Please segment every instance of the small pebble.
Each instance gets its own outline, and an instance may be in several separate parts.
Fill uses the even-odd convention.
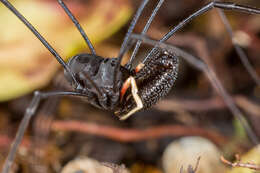
[[[200,156],[200,159],[196,173],[220,173],[225,172],[225,166],[220,162],[220,158],[221,154],[217,147],[211,142],[208,140],[204,138],[200,137],[184,137],[169,144],[165,150],[163,154],[162,161],[162,165],[165,172],[166,173],[179,173],[182,166],[183,166],[184,170],[190,166],[188,165],[192,165],[195,170],[197,160]]]
[[[87,158],[79,158],[69,162],[62,170],[61,173],[128,173],[128,171],[123,167],[125,166],[116,165],[112,163],[101,163],[93,159]]]

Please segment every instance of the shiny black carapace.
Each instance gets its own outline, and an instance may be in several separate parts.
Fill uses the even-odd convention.
[[[134,50],[130,59],[126,65],[122,66],[121,63],[123,56],[131,47],[135,42],[131,39],[133,30],[142,12],[149,0],[143,0],[131,22],[123,42],[118,56],[114,58],[104,58],[97,55],[94,48],[81,26],[62,0],[57,1],[75,25],[91,50],[91,54],[78,54],[72,57],[67,64],[60,56],[41,35],[13,5],[7,0],[0,0],[0,2],[16,15],[32,32],[54,56],[64,69],[66,78],[74,88],[74,91],[48,92],[42,92],[36,91],[32,100],[29,106],[26,110],[24,117],[20,125],[16,136],[3,168],[2,173],[9,173],[12,164],[18,147],[21,142],[22,138],[31,118],[35,113],[41,100],[53,96],[59,96],[64,95],[84,97],[87,102],[99,108],[113,111],[122,121],[136,112],[150,107],[154,104],[161,98],[166,95],[172,87],[177,77],[178,67],[178,59],[176,55],[167,49],[162,48],[161,44],[170,38],[177,31],[190,22],[194,18],[214,8],[217,8],[259,14],[260,10],[255,8],[228,3],[212,1],[182,21],[158,41],[143,61],[133,68],[132,63],[137,53],[142,42],[140,39],[136,43]],[[164,0],[158,0],[158,4],[154,9],[143,30],[141,36],[145,35],[159,8],[163,4]]]

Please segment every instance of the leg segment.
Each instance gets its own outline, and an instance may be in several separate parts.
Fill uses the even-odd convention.
[[[159,42],[163,42],[167,40],[174,35],[175,31],[176,32],[194,19],[194,18],[199,16],[214,8],[217,8],[227,10],[232,10],[239,11],[251,14],[260,14],[260,9],[234,4],[236,3],[218,2],[214,1],[209,3],[182,21],[172,29],[165,35],[159,40]],[[146,57],[143,62],[144,62],[149,58],[152,53],[151,53],[154,49],[146,56]]]
[[[230,37],[231,37],[234,47],[236,51],[239,56],[239,57],[242,62],[242,63],[252,78],[259,87],[260,85],[260,79],[257,74],[257,73],[254,69],[251,63],[249,62],[247,57],[245,53],[241,47],[233,41],[234,35],[232,29],[228,21],[226,16],[222,10],[218,9],[218,12]]]
[[[6,7],[12,11],[14,15],[18,17],[31,31],[41,42],[53,55],[57,60],[63,67],[71,76],[73,80],[75,85],[78,85],[78,83],[75,78],[71,71],[67,65],[61,57],[51,46],[43,37],[32,25],[20,12],[18,12],[16,8],[7,0],[0,0]]]
[[[166,44],[159,41],[157,41],[153,40],[141,35],[133,34],[131,36],[132,39],[141,40],[145,43],[149,44],[153,46],[163,48],[161,49],[166,49],[170,52],[173,52],[176,56],[181,57],[184,59],[193,66],[204,73],[207,76],[213,87],[217,92],[221,96],[231,112],[232,112],[233,116],[239,120],[245,129],[249,137],[254,144],[258,144],[259,140],[250,126],[243,114],[238,108],[234,102],[234,101],[227,91],[224,89],[220,81],[214,71],[211,69],[203,62],[197,58],[196,58],[190,54],[172,45]]]
[[[87,36],[83,29],[77,20],[71,12],[63,1],[64,0],[58,0],[58,4],[59,3],[66,13],[70,18],[77,28],[87,44],[92,53],[93,54],[95,55],[96,53],[94,48],[91,42]]]
[[[60,99],[59,97],[53,97],[51,98],[46,99],[43,104],[41,102],[41,108],[35,113],[38,113],[33,116],[35,117],[32,124],[32,128],[33,138],[30,147],[31,158],[28,163],[29,172],[38,173],[45,173],[50,172],[44,158],[46,158],[46,153],[47,155],[46,149],[48,141],[48,137],[50,133],[51,127],[55,114],[57,108],[59,103]]]
[[[125,82],[123,86],[123,90],[125,90],[123,94],[124,94],[128,87],[131,85],[131,92],[133,97],[135,101],[137,106],[125,115],[124,114],[121,118],[120,116],[120,120],[124,120],[126,119],[133,114],[143,108],[143,104],[141,99],[139,95],[138,94],[138,87],[137,87],[135,79],[131,76],[130,76]]]
[[[37,90],[34,94],[34,96],[28,108],[26,109],[24,117],[22,120],[18,129],[18,131],[14,140],[11,146],[10,151],[5,161],[4,166],[2,170],[2,173],[9,173],[11,167],[13,162],[18,148],[21,142],[24,135],[25,131],[27,128],[30,120],[35,113],[39,105],[41,100],[47,98],[47,97],[56,96],[68,95],[71,96],[87,96],[80,93],[72,92],[54,92],[42,93],[38,91]]]
[[[143,0],[142,3],[138,9],[134,17],[131,22],[127,32],[124,38],[124,40],[121,46],[119,53],[118,58],[121,60],[125,52],[125,50],[127,46],[130,36],[131,35],[136,24],[139,18],[143,11],[143,10],[149,1],[150,0]],[[121,61],[120,62],[121,64]]]
[[[184,26],[191,21],[196,17],[201,15],[210,10],[214,8],[217,8],[227,10],[232,10],[239,11],[251,14],[260,14],[260,9],[255,8],[251,7],[244,6],[233,3],[221,2],[216,2],[214,1],[209,3],[194,13],[185,19],[176,26],[161,39],[160,42],[166,41],[167,40],[176,32]]]
[[[121,46],[118,56],[117,55],[118,61],[116,65],[116,70],[114,76],[114,82],[112,83],[116,84],[118,73],[119,72],[121,63],[123,56],[128,48],[129,41],[130,35],[131,35],[136,24],[143,11],[143,10],[149,1],[150,0],[143,0],[134,17],[131,22],[127,32],[124,38],[124,40]],[[116,89],[114,86],[113,90],[116,91]]]
[[[152,13],[145,26],[142,32],[140,33],[142,34],[146,34],[146,33],[150,26],[154,18],[162,4],[163,4],[164,0],[160,0],[155,8]],[[137,53],[141,44],[141,41],[138,41],[136,44],[136,45],[132,54],[129,61],[126,66],[130,71],[131,67],[132,62],[136,56]]]

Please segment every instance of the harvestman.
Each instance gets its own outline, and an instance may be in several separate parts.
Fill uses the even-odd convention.
[[[30,105],[26,110],[24,117],[20,125],[16,136],[6,160],[2,172],[8,173],[15,157],[16,152],[31,118],[36,111],[41,100],[54,96],[75,96],[84,97],[91,104],[102,109],[111,110],[122,120],[126,119],[131,115],[140,110],[149,108],[165,95],[167,95],[177,77],[178,69],[178,56],[182,57],[194,66],[205,73],[214,87],[223,98],[223,99],[231,111],[242,123],[247,131],[250,138],[256,143],[259,143],[250,127],[247,123],[240,110],[237,108],[232,99],[222,86],[214,72],[201,61],[178,48],[164,43],[167,40],[176,32],[188,23],[194,18],[214,8],[229,10],[234,10],[254,14],[260,14],[260,9],[239,5],[233,3],[215,2],[211,2],[192,14],[170,30],[170,31],[158,41],[148,39],[145,35],[151,23],[164,0],[160,0],[153,11],[144,28],[141,35],[132,34],[134,28],[142,12],[149,0],[143,0],[132,21],[120,49],[119,55],[115,58],[103,58],[97,55],[90,41],[78,22],[62,0],[57,0],[66,13],[74,23],[89,47],[91,54],[78,54],[72,57],[67,64],[61,57],[40,34],[12,5],[8,0],[0,0],[3,4],[17,16],[32,32],[53,55],[63,67],[66,78],[74,88],[74,91],[44,92],[36,91]],[[131,64],[135,57],[142,42],[155,46],[144,59],[144,60],[133,69]],[[134,51],[129,61],[125,66],[121,66],[122,57],[130,48],[134,44],[133,40],[137,41]],[[232,31],[226,21],[223,12],[219,11],[225,23],[230,35],[232,35]],[[251,68],[248,64],[244,63],[247,67]],[[255,76],[256,81],[259,81],[257,76]],[[247,68],[252,76],[252,72]]]

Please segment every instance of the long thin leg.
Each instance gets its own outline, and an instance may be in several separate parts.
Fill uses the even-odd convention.
[[[143,0],[141,5],[139,7],[136,13],[131,22],[127,32],[124,38],[124,40],[121,46],[118,56],[119,59],[122,59],[123,56],[129,40],[130,35],[131,35],[136,24],[139,18],[143,11],[143,10],[149,1],[150,0]]]
[[[32,156],[29,162],[30,170],[29,172],[40,173],[45,173],[50,172],[47,166],[42,158],[47,154],[46,151],[47,137],[49,136],[50,130],[54,116],[54,113],[57,108],[60,98],[56,97],[51,97],[53,98],[49,98],[42,104],[41,109],[39,109],[35,115],[34,114],[35,118],[33,125],[33,136],[32,143],[30,149]]]
[[[149,1],[150,0],[143,0],[141,5],[139,7],[136,13],[131,22],[127,32],[124,38],[124,40],[122,44],[117,58],[118,58],[118,61],[116,65],[116,70],[117,70],[114,74],[114,82],[113,80],[114,84],[115,84],[118,79],[117,78],[118,75],[117,75],[120,69],[121,62],[124,54],[128,47],[129,39],[138,20],[143,11],[143,10]],[[113,90],[116,91],[116,88],[114,87]],[[117,86],[115,85],[113,85],[115,86]]]
[[[260,14],[260,9],[235,4],[235,3],[217,2],[214,1],[209,3],[194,13],[182,21],[172,29],[159,40],[159,42],[163,42],[167,40],[174,35],[177,31],[183,27],[188,23],[192,21],[195,17],[197,17],[214,8],[217,8],[227,10],[234,10],[243,12],[251,14]],[[153,48],[153,50],[149,52],[149,53],[146,57],[143,62],[145,62],[150,56],[154,50]]]
[[[150,26],[153,20],[157,13],[164,1],[165,0],[160,0],[157,5],[153,11],[146,24],[142,32],[140,33],[142,34],[146,34],[146,33]],[[135,47],[133,52],[131,56],[129,61],[128,62],[126,66],[129,70],[131,67],[132,62],[136,56],[138,51],[141,44],[141,42],[142,41],[138,40]]]
[[[245,118],[241,111],[238,109],[234,102],[232,98],[228,93],[223,87],[220,81],[214,71],[210,68],[203,62],[197,58],[196,58],[192,55],[172,45],[166,44],[159,41],[156,41],[144,36],[136,34],[132,34],[131,37],[132,39],[141,40],[145,43],[149,44],[153,46],[162,48],[167,50],[175,54],[176,56],[181,57],[184,59],[193,66],[204,73],[207,76],[211,83],[213,87],[219,94],[223,99],[223,100],[226,104],[232,113],[234,117],[238,119],[241,123],[245,129],[249,137],[254,144],[258,144],[260,142],[259,141],[257,137]]]
[[[74,81],[75,85],[78,85],[78,83],[75,78],[75,77],[67,65],[61,57],[42,36],[32,25],[22,14],[18,11],[17,10],[8,0],[0,0],[6,7],[12,11],[14,15],[18,17],[31,31],[41,42],[54,56],[57,60],[71,76]]]
[[[94,48],[91,42],[87,36],[85,32],[75,17],[71,12],[63,1],[64,0],[58,0],[58,2],[64,10],[66,13],[70,18],[74,24],[77,28],[80,33],[87,44],[92,53],[93,54],[95,55],[96,53]]]
[[[71,96],[87,96],[85,95],[80,93],[72,92],[52,92],[42,93],[38,91],[37,90],[34,94],[34,96],[28,108],[26,109],[24,117],[22,121],[19,126],[18,131],[14,140],[11,146],[10,151],[5,161],[4,166],[2,170],[2,173],[9,173],[9,171],[11,167],[13,162],[18,148],[21,142],[24,135],[25,131],[27,128],[30,120],[35,113],[38,107],[41,100],[52,96],[66,96],[64,95]]]
[[[217,11],[221,18],[227,31],[230,36],[232,40],[232,42],[236,51],[239,56],[240,60],[241,58],[242,63],[247,70],[250,75],[257,85],[260,86],[260,79],[257,74],[252,65],[248,60],[248,59],[245,53],[241,47],[236,43],[234,41],[234,35],[231,27],[229,22],[228,21],[226,16],[222,10],[218,9]]]
[[[44,103],[41,103],[41,106],[34,116],[34,121],[32,124],[33,139],[31,147],[32,156],[29,162],[30,166],[31,166],[30,171],[36,173],[45,173],[50,172],[46,163],[43,158],[44,158],[47,153],[46,151],[46,147],[47,139],[50,133],[50,128],[55,115],[55,113],[60,102],[60,97],[52,97],[45,100],[44,99]],[[54,88],[55,91],[64,90],[66,89],[65,85],[68,85],[62,73],[61,72],[53,82]],[[69,89],[71,88],[66,88]]]

